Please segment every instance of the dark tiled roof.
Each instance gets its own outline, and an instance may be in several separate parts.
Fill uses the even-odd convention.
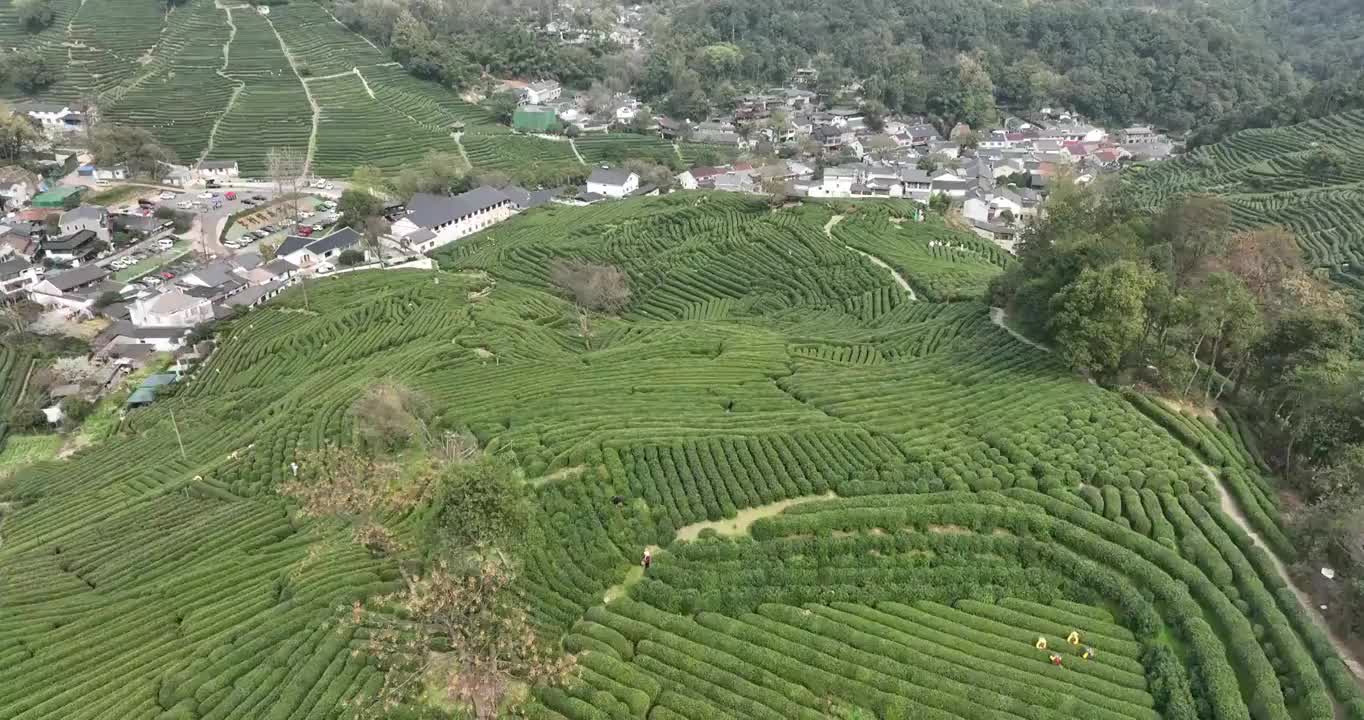
[[[511,200],[506,194],[492,187],[483,186],[454,197],[422,193],[417,194],[407,203],[408,212],[407,219],[419,227],[429,228],[444,224]]]
[[[629,170],[622,168],[596,168],[592,172],[587,181],[593,183],[612,185],[624,185],[631,174]]]
[[[71,270],[56,274],[48,275],[45,279],[56,288],[64,292],[97,282],[108,276],[109,272],[104,268],[94,265],[87,265]]]

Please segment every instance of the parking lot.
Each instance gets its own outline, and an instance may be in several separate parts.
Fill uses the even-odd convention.
[[[336,206],[334,201],[307,195],[296,202],[286,201],[265,207],[259,211],[239,218],[224,234],[224,244],[231,250],[252,249],[263,243],[278,246],[290,233],[307,236],[324,234],[337,220]],[[294,225],[295,211],[298,215],[298,227]]]

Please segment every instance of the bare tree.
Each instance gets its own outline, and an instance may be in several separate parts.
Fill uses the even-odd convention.
[[[382,238],[390,232],[390,224],[382,217],[370,217],[365,219],[363,230],[363,236],[365,244],[372,248],[380,265],[382,270],[385,266],[383,256]]]
[[[290,195],[291,213],[296,226],[300,215],[298,201],[299,188],[302,182],[306,163],[305,155],[293,146],[271,147],[267,154],[267,168],[276,193]]]
[[[420,683],[437,673],[452,698],[470,704],[479,720],[495,718],[513,696],[510,690],[518,683],[539,685],[563,683],[575,665],[575,658],[558,650],[550,639],[539,634],[514,592],[515,572],[507,562],[488,557],[467,572],[456,571],[441,562],[423,577],[408,576],[405,591],[379,600],[385,607],[396,607],[408,622],[396,623],[388,613],[377,613],[367,618],[363,605],[354,606],[352,620],[358,623],[367,619],[384,623],[384,627],[371,634],[370,651],[377,656],[394,660],[377,697],[357,699],[358,717],[382,717],[403,702]],[[431,647],[448,646],[447,653],[434,653]]]
[[[394,382],[382,382],[373,386],[354,403],[351,410],[356,431],[367,444],[387,452],[395,451],[416,442],[425,447],[432,447],[438,444],[431,428],[432,409],[424,398],[405,386]]]
[[[330,446],[302,453],[291,466],[292,477],[278,486],[278,493],[297,501],[299,515],[309,518],[333,518],[350,524],[354,540],[377,555],[385,555],[399,549],[391,533],[377,521],[384,511],[411,507],[420,497],[420,493],[406,491],[398,485],[399,469],[396,464],[382,462],[349,448]]]
[[[550,267],[550,278],[552,283],[572,295],[576,305],[582,334],[590,349],[590,324],[589,311],[619,312],[629,304],[631,293],[628,276],[616,267],[568,260],[557,260]]]

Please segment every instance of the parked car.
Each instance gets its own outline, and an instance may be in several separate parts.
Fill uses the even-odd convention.
[[[211,179],[206,181],[205,186],[208,188],[218,188],[219,184],[217,180]]]
[[[319,274],[327,274],[336,269],[331,263],[325,262],[317,266],[316,271]]]
[[[237,196],[236,191],[228,191],[224,194],[227,200],[235,200]]]
[[[205,191],[197,195],[197,198],[201,200],[211,200],[216,194]]]
[[[256,203],[252,200],[248,198],[241,201],[243,205],[250,207],[254,207]]]
[[[185,200],[177,203],[177,209],[185,210],[193,209],[194,205],[191,201]]]
[[[314,232],[312,227],[306,226],[302,226],[297,229],[297,234],[303,237],[310,237]]]
[[[166,280],[171,280],[175,278],[175,274],[170,272],[164,271],[160,273],[160,277]]]
[[[173,247],[175,243],[174,239],[168,238],[162,238],[157,243],[160,248],[165,249],[169,249]]]
[[[266,196],[259,194],[255,194],[251,196],[252,200],[260,201],[264,201],[267,199]]]
[[[175,195],[173,192],[165,191],[159,194],[159,199],[164,200],[169,200],[174,199]]]

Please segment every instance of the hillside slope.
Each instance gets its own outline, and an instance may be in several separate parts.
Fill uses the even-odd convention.
[[[1219,143],[1203,147],[1184,157],[1125,174],[1124,188],[1135,203],[1155,211],[1177,194],[1210,193],[1225,198],[1232,208],[1235,224],[1240,230],[1277,224],[1294,232],[1309,264],[1328,270],[1334,278],[1357,291],[1364,288],[1364,136],[1364,110],[1329,116],[1284,128],[1244,130]]]
[[[430,400],[444,427],[471,429],[486,449],[516,463],[532,487],[538,508],[522,551],[522,592],[536,620],[583,657],[574,683],[538,693],[528,712],[538,718],[817,718],[858,708],[891,718],[1195,718],[1192,684],[1211,718],[1332,718],[1335,703],[1364,718],[1364,700],[1264,556],[1219,508],[1219,490],[1202,466],[1215,451],[1235,500],[1272,530],[1278,512],[1231,428],[1219,427],[1093,386],[993,324],[980,303],[915,301],[862,251],[899,265],[916,292],[969,293],[999,267],[983,246],[891,203],[778,210],[735,196],[686,193],[581,208],[547,207],[497,226],[442,254],[442,272],[364,272],[313,283],[224,326],[214,355],[172,395],[130,415],[116,436],[64,460],[32,466],[4,483],[0,589],[0,718],[331,718],[383,680],[361,650],[378,617],[347,624],[351,600],[393,588],[396,563],[372,558],[328,526],[301,521],[273,492],[300,450],[353,440],[351,405],[377,379],[398,380]],[[574,308],[546,285],[555,259],[590,259],[626,270],[634,297],[620,317],[593,317],[586,336]],[[646,545],[663,546],[647,579],[631,571]],[[1033,644],[1044,636],[1063,666]]]

